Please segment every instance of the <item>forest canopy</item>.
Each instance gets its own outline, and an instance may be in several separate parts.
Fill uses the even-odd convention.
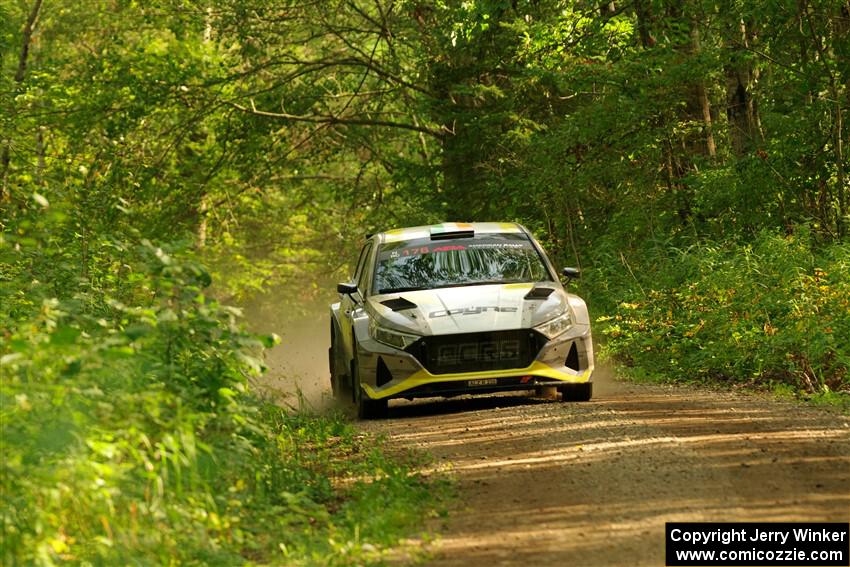
[[[586,271],[581,285],[610,354],[633,373],[662,379],[742,384],[832,400],[850,392],[850,200],[847,114],[850,107],[850,3],[846,0],[709,1],[403,0],[0,0],[0,416],[3,428],[2,557],[12,564],[178,557],[180,561],[341,562],[366,551],[346,543],[367,512],[339,510],[327,475],[354,473],[301,462],[299,447],[355,439],[343,423],[304,424],[255,398],[247,379],[262,370],[261,349],[274,341],[243,330],[236,305],[271,289],[284,290],[296,306],[322,295],[322,281],[344,279],[364,233],[440,221],[519,221],[533,231],[555,258]],[[311,520],[332,530],[318,553],[309,537],[281,543],[268,538],[273,529],[313,532]],[[276,519],[261,534],[239,523],[261,509]],[[387,465],[387,479],[413,483],[402,469]]]

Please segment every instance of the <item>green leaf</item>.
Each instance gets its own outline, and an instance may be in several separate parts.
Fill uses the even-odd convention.
[[[80,330],[74,327],[68,326],[60,326],[51,335],[51,343],[58,346],[67,346],[75,343],[77,339],[81,334]]]

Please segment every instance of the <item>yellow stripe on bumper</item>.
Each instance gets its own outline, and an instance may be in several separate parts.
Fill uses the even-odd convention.
[[[423,368],[399,383],[379,391],[367,384],[361,385],[371,399],[382,399],[419,386],[437,382],[461,381],[473,379],[492,378],[505,378],[528,375],[560,380],[566,383],[578,383],[587,382],[590,378],[592,370],[587,370],[578,375],[558,371],[540,361],[536,361],[526,368],[513,370],[498,370],[461,373],[432,374]]]

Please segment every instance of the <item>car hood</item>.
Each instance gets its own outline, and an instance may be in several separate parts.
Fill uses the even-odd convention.
[[[550,282],[544,283],[501,284],[444,288],[369,296],[366,308],[381,326],[424,336],[529,328],[554,318],[569,308],[568,296],[559,285]],[[553,290],[546,298],[525,299],[534,287]]]

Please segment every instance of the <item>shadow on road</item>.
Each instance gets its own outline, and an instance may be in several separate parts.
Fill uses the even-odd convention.
[[[442,567],[553,566],[558,565],[651,567],[664,564],[664,524],[670,521],[848,521],[850,502],[850,420],[800,406],[751,397],[685,388],[616,382],[601,371],[593,402],[568,403],[516,395],[392,402],[389,419],[360,423],[361,428],[387,435],[389,445],[405,451],[414,448],[430,454],[434,460],[424,472],[450,470],[463,500],[453,511],[429,565]]]
[[[429,398],[411,401],[403,400],[390,402],[388,418],[393,419],[444,415],[483,410],[488,410],[526,406],[534,406],[544,404],[557,404],[561,402],[555,400],[529,397],[527,393],[512,393],[472,397],[467,396],[455,398]]]

